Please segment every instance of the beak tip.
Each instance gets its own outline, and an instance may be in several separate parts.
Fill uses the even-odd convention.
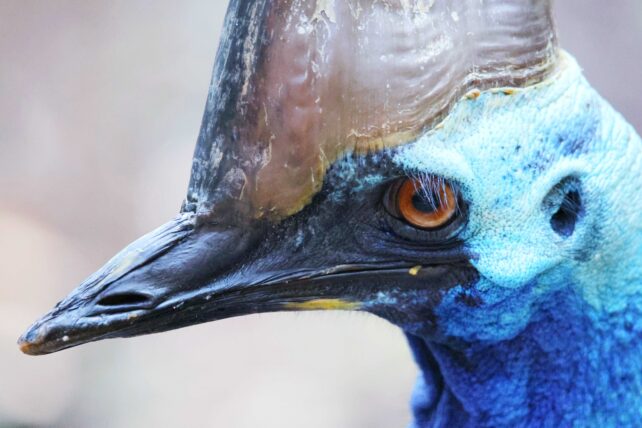
[[[43,344],[44,346],[46,333],[41,327],[33,327],[28,330],[18,339],[17,344],[21,352],[27,355],[40,355],[44,354],[42,347]]]
[[[38,346],[34,344],[35,343],[30,342],[23,337],[20,337],[17,342],[17,344],[20,350],[23,354],[30,355],[37,355],[36,349],[34,349]]]
[[[20,350],[23,354],[30,355],[35,355],[32,344],[20,338],[17,343]]]

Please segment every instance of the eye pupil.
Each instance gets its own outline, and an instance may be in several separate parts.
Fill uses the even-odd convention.
[[[419,192],[415,192],[412,198],[412,203],[415,209],[421,212],[428,213],[433,213],[441,207],[436,205],[440,202],[435,201],[435,196],[433,195],[429,198]]]

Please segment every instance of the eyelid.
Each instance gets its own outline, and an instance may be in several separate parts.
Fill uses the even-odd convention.
[[[398,210],[397,197],[398,192],[400,188],[404,181],[408,177],[401,177],[396,179],[388,185],[383,198],[383,203],[386,210],[392,215],[396,218],[401,219],[402,217]]]

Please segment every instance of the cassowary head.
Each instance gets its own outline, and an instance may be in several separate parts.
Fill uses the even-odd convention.
[[[20,348],[28,354],[42,354],[101,339],[146,334],[239,315],[261,312],[334,309],[364,311],[381,316],[411,333],[444,345],[513,338],[564,294],[594,308],[623,306],[631,292],[628,280],[638,274],[629,268],[639,251],[632,229],[639,234],[640,148],[638,136],[589,88],[573,58],[558,49],[547,0],[428,1],[424,0],[231,0],[193,164],[189,192],[178,217],[128,246],[31,327],[20,340]]]

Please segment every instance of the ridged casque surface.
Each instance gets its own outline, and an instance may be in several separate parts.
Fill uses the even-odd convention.
[[[500,87],[524,87],[540,81],[555,67],[557,48],[548,1],[524,0],[457,1],[437,0],[235,0],[230,5],[195,158],[187,206],[206,212],[222,198],[238,201],[240,210],[251,217],[282,218],[300,210],[320,188],[327,167],[345,153],[362,153],[411,142],[442,119],[458,99],[466,94],[473,96],[486,89]]]

